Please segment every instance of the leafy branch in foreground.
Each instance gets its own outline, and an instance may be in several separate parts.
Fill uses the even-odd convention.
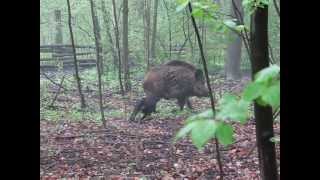
[[[226,146],[232,144],[234,141],[233,136],[234,132],[230,122],[236,122],[244,124],[248,121],[249,115],[249,105],[256,100],[261,105],[266,106],[270,106],[274,109],[280,108],[280,67],[276,65],[272,65],[262,70],[255,75],[254,81],[249,83],[245,88],[241,96],[240,97],[230,94],[225,94],[219,102],[215,117],[211,109],[205,111],[187,118],[186,123],[183,128],[179,130],[175,137],[174,142],[190,134],[192,142],[199,150],[212,138],[216,137],[220,143]],[[275,137],[270,140],[278,143],[280,141],[280,137]]]

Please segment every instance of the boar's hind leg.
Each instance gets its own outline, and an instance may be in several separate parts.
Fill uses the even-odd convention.
[[[187,101],[187,106],[189,109],[193,109],[192,105],[189,98],[187,98],[186,103]]]
[[[139,111],[141,111],[142,108],[144,104],[145,98],[142,98],[141,100],[137,102],[131,115],[129,119],[130,121],[134,121],[136,116],[137,115]]]

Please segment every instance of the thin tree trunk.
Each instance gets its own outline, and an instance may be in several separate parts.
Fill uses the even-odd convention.
[[[111,29],[110,27],[111,25],[109,17],[110,17],[110,13],[107,10],[105,5],[105,1],[103,0],[101,0],[101,5],[102,9],[103,17],[104,24],[106,29],[107,37],[109,41],[110,46],[110,50],[112,54],[113,58],[113,67],[115,72],[118,63],[117,54],[114,45],[113,39],[111,33]]]
[[[124,95],[124,88],[122,82],[122,65],[121,60],[120,45],[119,40],[120,42],[119,33],[119,28],[117,19],[116,10],[117,12],[116,7],[116,5],[115,0],[112,0],[113,10],[115,25],[115,32],[116,46],[118,54],[118,74],[120,89],[122,95]]]
[[[97,64],[98,81],[99,95],[99,104],[101,116],[101,120],[103,124],[104,128],[106,128],[106,124],[103,107],[102,91],[101,84],[102,84],[101,79],[101,69],[102,69],[100,61],[101,63],[102,59],[102,48],[101,43],[100,28],[97,16],[95,9],[95,5],[93,1],[94,0],[90,0],[91,12],[93,26],[93,30],[95,37],[96,52]]]
[[[157,14],[158,10],[157,11],[158,7],[158,0],[154,0],[154,8],[153,23],[153,29],[151,43],[151,56],[153,60],[154,61],[156,57],[155,52],[156,39],[157,25],[157,16],[158,12]]]
[[[171,23],[171,19],[169,10],[167,4],[165,0],[163,0],[163,3],[166,9],[167,16],[168,20],[168,24],[169,38],[169,57],[171,60],[172,52],[172,38]]]
[[[277,168],[276,161],[275,144],[269,140],[274,136],[273,125],[273,119],[272,108],[269,106],[262,106],[255,102],[254,105],[254,112],[256,123],[256,134],[258,150],[260,169],[262,180],[277,180],[278,178]],[[268,48],[268,8],[267,6],[263,8],[259,8],[255,11],[251,17],[251,31],[250,41],[252,74],[252,78],[254,77],[253,75],[264,68],[269,67]]]
[[[232,36],[236,36],[235,37],[234,41],[229,44],[227,50],[227,54],[225,66],[225,71],[227,79],[240,79],[241,77],[240,67],[241,63],[241,56],[242,40],[240,36],[237,35],[239,34],[233,33]],[[238,20],[237,24],[240,24],[241,20],[240,21],[239,17],[243,17],[243,9],[242,5],[241,0],[234,0],[231,4],[231,16],[237,19],[239,19]],[[240,13],[239,15],[236,13]],[[235,10],[237,9],[238,11]]]
[[[192,22],[195,32],[197,39],[201,57],[204,71],[205,72],[207,87],[208,87],[210,99],[212,111],[213,111],[213,114],[215,114],[215,109],[214,98],[212,94],[211,86],[210,85],[210,81],[208,73],[207,66],[206,62],[202,45],[199,31],[197,27],[195,19],[192,14],[192,6],[190,2],[189,1],[188,6],[191,17]],[[216,151],[217,159],[220,172],[220,179],[223,180],[223,170],[220,155],[219,144],[216,138],[215,137]]]
[[[190,33],[190,25],[189,18],[187,20],[187,27],[188,37],[190,38],[188,38],[191,50],[191,59],[193,59],[194,55],[194,49],[191,36]],[[189,11],[186,9],[186,16],[189,17]]]
[[[54,11],[55,15],[56,29],[55,34],[56,32],[55,37],[55,44],[63,44],[63,33],[62,29],[61,16],[61,12],[60,10],[56,10]]]
[[[65,75],[64,75],[61,80],[60,85],[59,83],[58,89],[52,101],[48,107],[53,107],[56,100],[61,91],[61,87],[64,87],[62,85],[64,81]]]
[[[144,0],[144,14],[143,18],[144,26],[144,49],[145,53],[144,55],[145,57],[145,61],[147,65],[147,70],[149,70],[150,66],[150,4],[149,0]]]
[[[72,27],[71,20],[71,13],[70,2],[71,1],[67,0],[68,12],[68,22],[70,34],[71,41],[73,53],[74,61],[75,73],[75,77],[77,84],[77,86],[80,98],[81,103],[81,107],[83,110],[86,106],[86,105],[85,101],[84,96],[81,89],[81,82],[78,70],[78,61],[77,61],[75,45],[74,40]]]
[[[280,8],[279,8],[277,3],[276,0],[273,0],[274,6],[277,13],[280,19]]]
[[[125,91],[127,92],[131,90],[130,75],[129,70],[128,53],[129,55],[128,38],[128,4],[128,0],[123,0],[123,37],[122,36],[123,44],[123,59],[122,57],[124,64],[124,75]]]

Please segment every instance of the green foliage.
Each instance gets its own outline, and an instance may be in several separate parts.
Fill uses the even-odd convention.
[[[220,124],[217,129],[216,132],[216,136],[220,143],[226,146],[232,144],[234,142],[233,133],[234,135],[233,127],[231,125],[224,123],[220,123]]]
[[[265,105],[270,105],[274,108],[279,107],[280,103],[280,78],[279,80],[280,67],[273,65],[262,70],[255,75],[255,80],[246,86],[241,97],[229,94],[224,95],[219,102],[217,111],[215,116],[211,109],[192,116],[186,120],[186,125],[176,134],[175,141],[186,136],[189,132],[191,135],[192,143],[200,150],[211,138],[216,137],[221,144],[228,145],[233,143],[233,129],[231,125],[226,123],[230,120],[244,124],[247,122],[249,115],[248,107],[255,100],[259,103]]]
[[[248,117],[248,108],[249,102],[246,101],[242,99],[240,99],[234,95],[226,95],[222,97],[222,98],[219,105],[220,105],[219,109],[220,109],[218,113],[216,118],[220,120],[226,121],[227,120],[233,120],[244,124]]]
[[[255,75],[255,80],[249,84],[247,86],[244,90],[243,95],[243,99],[246,101],[250,101],[257,100],[258,103],[262,105],[270,105],[274,108],[280,107],[280,67],[276,65],[272,65],[262,70]]]
[[[264,83],[268,83],[273,80],[278,78],[280,71],[280,67],[277,65],[273,65],[269,66],[269,67],[262,70],[255,75],[255,81],[259,83],[260,82]]]
[[[201,149],[209,140],[215,136],[216,129],[218,128],[219,124],[215,121],[198,117],[197,118],[196,120],[191,120],[189,119],[188,123],[178,132],[174,140],[175,141],[176,141],[181,138],[186,136],[189,132],[190,133],[192,141],[193,144],[199,149]]]
[[[280,143],[280,137],[278,136],[274,136],[276,137],[273,137],[269,140],[272,142],[276,143]]]
[[[177,0],[175,1],[179,4],[178,5],[176,8],[176,12],[180,12],[182,10],[188,5],[189,1],[190,0]]]
[[[269,0],[243,0],[242,3],[243,7],[244,7],[249,10],[250,15],[251,14],[258,8],[263,8],[269,5]]]

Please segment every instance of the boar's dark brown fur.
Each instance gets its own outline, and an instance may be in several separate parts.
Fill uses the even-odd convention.
[[[189,108],[192,108],[190,102],[188,98],[192,96],[203,97],[208,97],[208,90],[204,82],[204,77],[202,71],[194,66],[188,63],[182,61],[174,60],[168,62],[165,64],[157,66],[151,69],[146,75],[143,84],[144,91],[147,96],[143,98],[136,104],[130,119],[130,120],[134,120],[136,115],[140,110],[144,114],[142,119],[149,115],[153,112],[156,112],[156,105],[158,101],[162,98],[167,99],[177,99],[181,110],[182,110],[186,102]]]

